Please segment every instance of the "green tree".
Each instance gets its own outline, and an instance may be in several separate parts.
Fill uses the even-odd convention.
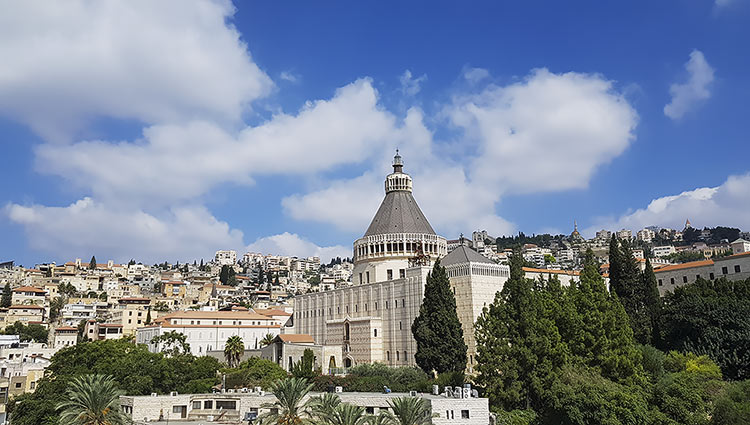
[[[305,349],[302,358],[292,366],[291,371],[292,376],[296,378],[302,378],[310,380],[315,376],[314,365],[314,352],[310,349]]]
[[[265,278],[265,274],[262,266],[259,266],[258,273],[258,284],[259,288],[262,288],[265,283],[266,279]]]
[[[412,332],[417,344],[417,350],[415,354],[415,361],[424,371],[430,373],[434,370],[438,373],[453,371],[462,371],[466,368],[467,356],[467,347],[464,341],[462,328],[456,312],[456,303],[445,268],[440,265],[441,261],[437,260],[431,272],[428,274],[424,291],[424,299],[418,314],[412,325]]]
[[[158,312],[168,312],[171,310],[170,309],[167,303],[163,301],[160,301],[155,304],[153,309]]]
[[[59,296],[50,300],[49,313],[49,323],[53,323],[56,321],[60,314],[62,307],[65,305],[66,301],[63,297]]]
[[[335,394],[326,392],[318,396],[312,397],[311,401],[312,411],[312,415],[319,423],[325,423],[333,414],[337,407],[341,404],[341,400],[339,396]]]
[[[426,399],[415,397],[399,397],[387,401],[393,413],[393,423],[396,425],[427,425],[432,424],[432,409]]]
[[[146,325],[150,325],[152,321],[151,313],[151,309],[150,305],[147,309],[147,313],[146,317],[145,322]]]
[[[732,380],[741,380],[750,378],[750,292],[750,279],[743,281],[731,281],[722,278],[712,281],[699,279],[694,283],[675,288],[673,292],[668,292],[664,298],[664,306],[661,322],[662,343],[666,349],[690,352],[707,355],[719,365],[725,377]]]
[[[97,267],[97,262],[95,256],[92,256],[92,257],[89,264],[89,269],[91,270],[95,270]]]
[[[370,425],[371,416],[365,413],[365,407],[354,405],[347,403],[340,403],[332,412],[325,417],[324,423],[328,425]]]
[[[308,383],[306,379],[294,378],[289,378],[275,381],[270,388],[276,399],[275,403],[266,403],[261,406],[270,410],[258,417],[258,422],[263,425],[278,424],[302,424],[311,420],[313,413],[313,402],[310,398],[305,402],[302,401],[312,389],[313,385]]]
[[[581,272],[579,282],[569,288],[568,293],[574,313],[570,322],[563,325],[561,331],[570,349],[575,361],[600,371],[604,377],[617,381],[629,378],[640,372],[641,353],[634,344],[632,330],[628,323],[628,317],[615,292],[608,292],[601,276],[592,249],[587,249],[584,259],[584,267]]]
[[[641,343],[655,345],[659,342],[660,334],[660,330],[659,332],[663,303],[658,290],[657,281],[650,259],[647,258],[644,270],[641,279],[641,284],[639,288],[641,303],[639,307],[643,310],[644,315],[648,317],[648,330],[644,329]]]
[[[186,342],[187,338],[185,334],[175,331],[170,331],[152,338],[150,343],[162,346],[160,352],[169,357],[182,355],[190,353],[190,345]]]
[[[58,404],[58,409],[62,411],[60,415],[61,423],[76,425],[115,425],[126,424],[127,420],[120,407],[120,396],[125,394],[124,391],[119,390],[115,381],[110,376],[89,374],[78,377],[71,382],[66,393],[66,400]]]
[[[4,308],[7,308],[11,306],[12,302],[12,291],[11,287],[9,283],[6,283],[3,289],[3,292],[2,297],[0,300],[0,306]]]
[[[227,276],[227,281],[226,283],[231,286],[237,286],[238,282],[236,278],[236,273],[234,269],[234,267],[230,266],[228,267]]]
[[[728,385],[725,391],[716,401],[712,419],[712,423],[716,425],[750,425],[750,379],[745,381],[735,382]]]
[[[227,388],[237,388],[261,386],[263,388],[269,388],[274,381],[281,379],[285,379],[288,375],[286,371],[274,362],[256,357],[252,357],[247,360],[242,362],[235,370],[226,370],[226,384]]]
[[[510,277],[505,283],[502,291],[497,294],[493,303],[484,309],[476,324],[477,360],[479,374],[475,381],[483,387],[494,408],[517,409],[539,408],[543,403],[544,393],[554,380],[557,373],[565,361],[567,350],[561,339],[555,319],[560,310],[549,302],[556,303],[553,289],[542,291],[542,285],[524,277],[522,256],[517,250],[510,259]]]
[[[21,341],[26,342],[31,341],[41,343],[47,343],[48,337],[48,330],[41,325],[33,323],[26,325],[21,322],[17,321],[6,327],[1,333],[5,335],[19,335]]]
[[[260,341],[260,343],[259,343],[261,347],[266,346],[272,344],[274,339],[275,339],[275,335],[271,334],[272,333],[267,333]]]
[[[226,265],[222,265],[219,275],[219,279],[221,283],[226,285],[228,281],[229,277],[229,272],[230,268],[229,266],[225,264]]]
[[[239,336],[235,335],[228,338],[225,345],[224,351],[224,355],[230,368],[234,367],[239,364],[245,348],[242,340]]]

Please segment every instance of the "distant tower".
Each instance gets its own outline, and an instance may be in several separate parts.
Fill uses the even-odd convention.
[[[692,228],[689,218],[688,220],[687,218],[684,229],[688,229]]]

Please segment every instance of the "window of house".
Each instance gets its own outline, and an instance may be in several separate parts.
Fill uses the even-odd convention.
[[[399,325],[399,330],[402,330],[402,323],[400,320]]]
[[[674,278],[670,278],[670,284],[674,285],[675,281],[674,282]]]
[[[358,304],[355,304],[355,312],[358,312]]]
[[[197,410],[195,409],[199,410],[201,409],[201,405],[202,405],[201,401],[193,401],[192,404],[192,409]]]
[[[387,271],[387,280],[392,280],[393,278],[393,270],[389,269]]]
[[[389,308],[388,301],[386,301],[385,308],[388,309]]]
[[[661,286],[663,285],[662,279],[659,279],[658,281],[658,285]]]
[[[374,329],[374,337],[377,337],[377,329]]]
[[[388,351],[386,351],[386,357],[389,362],[390,360],[390,352]]]
[[[398,308],[398,300],[394,300],[394,308]]]
[[[726,275],[727,273],[728,275],[728,268],[726,267],[722,267],[722,274]]]
[[[216,409],[219,410],[219,409],[224,410],[236,410],[236,401],[234,400],[217,400],[216,403]]]
[[[375,310],[379,309],[378,308],[378,304],[379,303],[375,302]]]
[[[400,278],[405,278],[405,269],[401,269],[400,268],[399,273]]]
[[[213,401],[211,400],[206,400],[205,402],[204,400],[203,408],[206,409],[212,409],[213,407]]]
[[[687,283],[688,281],[688,280],[687,276],[683,276],[683,283]]]
[[[365,410],[367,415],[368,414],[370,415],[374,414],[374,407],[370,406],[367,406]]]
[[[740,273],[740,265],[735,265],[734,268],[734,272],[736,273]]]
[[[368,270],[366,273],[366,282],[369,283],[370,283],[370,274]]]
[[[400,355],[399,351],[396,351],[396,360],[399,361],[400,359]]]
[[[464,419],[470,419],[470,417],[469,410],[465,409],[461,410],[461,418]]]
[[[21,388],[21,384],[22,385],[20,382],[16,382],[18,383],[15,383],[15,388]]]
[[[713,280],[715,276],[713,272],[711,272],[709,276],[710,279]]]
[[[696,274],[696,280],[700,279],[700,275],[698,274]]]

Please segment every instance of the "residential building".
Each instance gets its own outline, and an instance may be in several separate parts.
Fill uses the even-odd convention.
[[[276,400],[273,394],[265,392],[261,389],[229,389],[223,392],[200,394],[179,394],[175,392],[168,395],[122,396],[120,402],[124,413],[132,420],[145,422],[168,421],[172,423],[210,423],[220,418],[225,423],[246,423],[269,411],[269,405],[273,404]],[[457,386],[450,394],[444,393],[438,395],[428,394],[410,394],[425,399],[431,408],[433,425],[486,425],[490,423],[490,412],[487,398],[473,397],[471,388],[463,389]],[[411,396],[403,393],[336,392],[342,402],[364,407],[366,414],[376,415],[383,411],[389,410],[389,402],[398,397]],[[310,393],[307,397],[321,396],[321,393]]]
[[[237,255],[236,251],[230,250],[220,250],[215,253],[215,257],[214,261],[221,266],[227,265],[234,266],[237,262]]]
[[[750,252],[746,252],[715,259],[710,259],[660,267],[654,269],[660,294],[663,295],[668,291],[672,291],[677,287],[694,282],[699,278],[712,280],[716,278],[723,277],[732,280],[738,280],[750,278]]]
[[[136,342],[146,344],[153,353],[162,351],[162,346],[151,342],[154,337],[173,331],[184,334],[187,338],[186,342],[190,344],[192,355],[202,355],[211,350],[223,350],[227,339],[232,336],[240,336],[247,348],[258,348],[258,344],[267,334],[278,335],[282,326],[282,321],[251,311],[180,311],[169,313],[156,320],[154,324],[138,328],[136,332]]]
[[[655,238],[656,234],[653,230],[646,228],[643,229],[637,232],[636,236],[637,240],[647,243],[649,243]]]
[[[53,348],[59,349],[74,345],[77,343],[78,331],[77,327],[67,326],[61,326],[54,329],[52,344]]]
[[[632,231],[627,229],[623,229],[616,232],[617,238],[621,240],[632,240]]]
[[[26,286],[22,286],[12,290],[12,303],[17,305],[26,304],[44,305],[46,298],[46,291],[38,287]]]
[[[750,252],[750,241],[745,240],[740,238],[731,243],[731,247],[733,255],[734,254],[738,254],[748,252]]]
[[[652,248],[652,252],[655,257],[663,257],[667,256],[676,252],[675,247],[671,245],[668,245],[664,246],[656,246]]]

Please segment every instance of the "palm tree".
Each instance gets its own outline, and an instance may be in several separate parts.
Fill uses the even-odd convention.
[[[245,347],[241,337],[236,335],[228,338],[228,339],[225,345],[224,352],[225,357],[230,368],[236,367],[239,363],[242,356],[244,352]]]
[[[341,403],[340,397],[332,393],[325,393],[321,395],[311,398],[311,403],[313,415],[318,420],[323,423],[332,415],[335,410]]]
[[[57,409],[62,411],[60,417],[60,423],[75,425],[122,425],[128,422],[120,407],[120,396],[125,394],[124,391],[119,390],[113,378],[109,376],[94,374],[80,376],[72,380],[66,392],[66,400],[57,405]]]
[[[293,378],[288,378],[275,381],[272,385],[270,389],[275,396],[276,402],[263,404],[261,407],[272,410],[259,416],[258,419],[260,425],[299,425],[312,423],[314,401],[310,399],[303,403],[302,400],[308,395],[314,384],[308,384],[307,379]]]
[[[324,423],[332,425],[367,425],[371,417],[365,414],[365,410],[364,407],[354,405],[347,403],[340,403],[326,419]]]
[[[273,334],[269,333],[268,333],[261,339],[260,344],[261,347],[269,345],[272,343],[275,337]]]
[[[430,405],[425,399],[416,397],[399,397],[387,401],[393,412],[393,423],[397,425],[428,425],[432,424],[432,411]]]

